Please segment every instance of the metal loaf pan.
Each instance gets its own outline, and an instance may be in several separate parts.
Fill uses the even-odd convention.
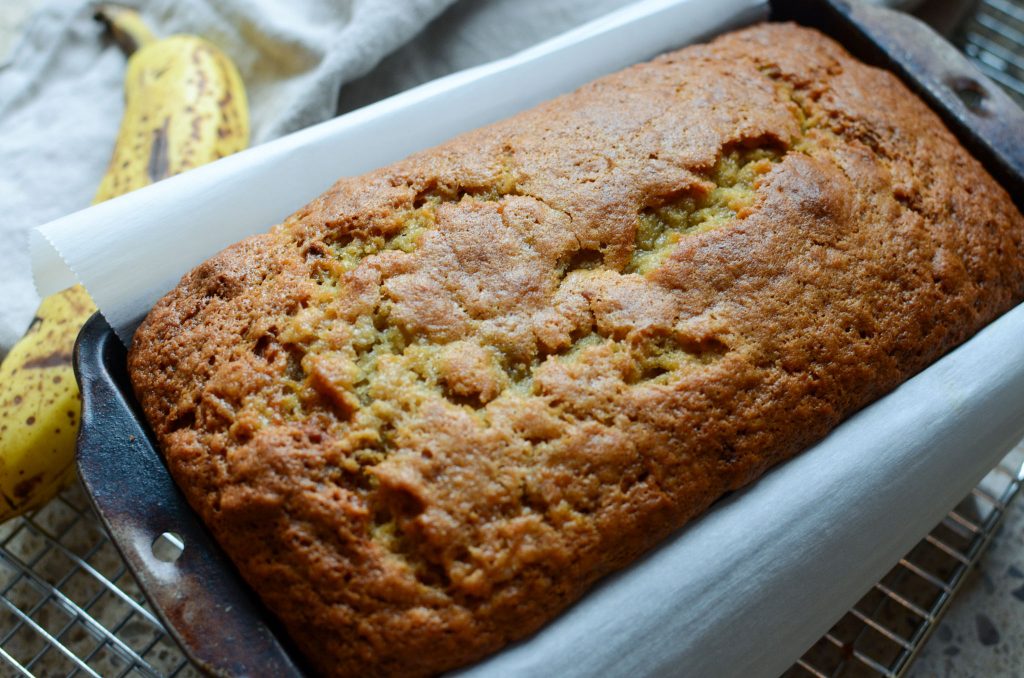
[[[78,442],[78,461],[81,478],[96,510],[151,603],[187,656],[205,672],[220,675],[303,676],[302,663],[283,633],[210,536],[171,479],[133,395],[126,369],[126,349],[98,313],[84,326],[75,348],[75,367],[83,397],[82,424]],[[1024,113],[1006,94],[971,65],[956,49],[916,19],[887,10],[844,0],[776,0],[770,3],[772,20],[797,22],[829,33],[861,60],[892,70],[931,105],[964,144],[1006,188],[1020,208],[1024,205]],[[154,554],[154,543],[167,532],[185,544],[179,558],[170,563]]]

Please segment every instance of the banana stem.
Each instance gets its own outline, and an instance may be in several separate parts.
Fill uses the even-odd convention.
[[[104,24],[115,41],[128,57],[142,47],[157,40],[156,36],[145,23],[139,13],[134,9],[114,4],[103,4],[96,7],[95,18]]]

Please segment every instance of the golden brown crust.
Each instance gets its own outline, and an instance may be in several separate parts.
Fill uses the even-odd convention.
[[[853,61],[838,45],[812,31],[788,25],[761,25],[633,67],[537,108],[363,177],[344,180],[271,232],[234,245],[192,272],[156,306],[136,335],[129,360],[134,385],[175,477],[249,583],[284,622],[319,672],[339,675],[431,674],[472,661],[538,629],[607,572],[623,567],[718,498],[822,437],[844,417],[895,387],[1021,299],[1024,289],[1024,221],[1006,195],[928,110],[892,76]]]

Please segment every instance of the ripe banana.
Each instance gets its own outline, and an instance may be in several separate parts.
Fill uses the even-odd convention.
[[[100,185],[95,198],[96,203],[241,150],[248,145],[249,131],[246,95],[238,71],[228,57],[206,40],[193,35],[176,35],[157,41],[132,9],[103,5],[96,15],[110,27],[115,40],[131,53],[125,80],[125,109],[121,127],[109,168]]]
[[[27,333],[11,350],[0,366],[0,494],[2,498],[0,518],[6,518],[39,505],[57,493],[74,478],[74,452],[80,413],[80,396],[71,365],[71,351],[81,325],[95,310],[95,306],[83,287],[78,285],[43,300]]]
[[[242,149],[248,144],[249,130],[247,103],[242,81],[231,60],[210,43],[196,36],[178,35],[158,40],[134,10],[110,5],[101,7],[97,14],[129,57],[125,83],[125,109],[113,155],[93,202],[103,201]],[[81,326],[97,309],[83,287],[79,284],[44,299],[29,329],[0,364],[0,522],[45,503],[73,480],[75,447],[80,413],[80,396],[71,365],[73,345]]]

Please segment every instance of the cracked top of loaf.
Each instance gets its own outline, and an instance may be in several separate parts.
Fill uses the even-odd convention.
[[[626,565],[718,498],[819,439],[844,417],[898,385],[1022,298],[1024,291],[1024,221],[1007,196],[926,107],[891,74],[860,64],[823,35],[791,25],[760,25],[626,69],[546,104],[361,177],[347,178],[268,233],[235,244],[191,272],[157,305],[136,334],[129,361],[134,386],[176,480],[255,591],[283,621],[318,673],[337,675],[431,674],[472,661],[538,629],[606,573]]]

